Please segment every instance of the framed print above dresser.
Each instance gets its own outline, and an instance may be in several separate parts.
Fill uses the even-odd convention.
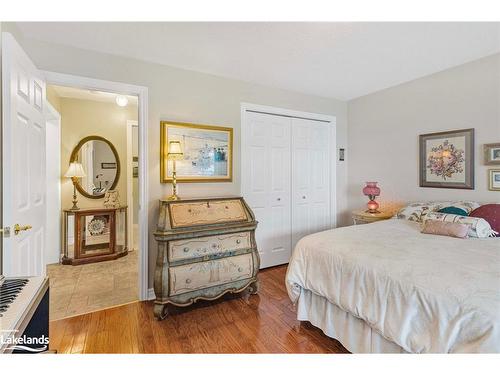
[[[153,233],[158,244],[158,249],[154,280],[155,301],[154,310],[155,317],[160,320],[166,318],[168,304],[179,306],[188,306],[199,300],[214,300],[228,293],[238,293],[247,289],[253,294],[258,292],[257,274],[260,266],[260,260],[255,239],[255,232],[257,225],[254,215],[242,197],[233,198],[212,198],[169,201],[165,200],[160,201],[157,232]]]

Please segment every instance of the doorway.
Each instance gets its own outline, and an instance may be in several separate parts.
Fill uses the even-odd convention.
[[[138,162],[138,100],[137,96],[48,84],[46,88],[48,107],[58,114],[59,131],[53,130],[52,121],[47,121],[47,169],[47,230],[51,224],[53,230],[62,229],[59,251],[56,251],[55,236],[47,236],[46,254],[47,270],[51,285],[50,304],[50,319],[55,320],[132,302],[139,300],[138,276],[139,272],[138,261],[141,249],[138,245],[138,232],[133,229],[138,217],[138,169],[130,168],[130,157]],[[53,225],[57,217],[61,217],[60,224]],[[62,208],[57,212],[53,212],[57,206]]]

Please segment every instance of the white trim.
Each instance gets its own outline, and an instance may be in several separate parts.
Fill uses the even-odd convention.
[[[127,190],[128,220],[127,227],[129,242],[129,248],[132,248],[134,250],[132,246],[134,242],[133,237],[133,217],[134,213],[133,190],[133,146],[132,142],[133,140],[132,129],[134,126],[138,126],[138,122],[133,120],[126,120],[126,131],[127,159],[126,163],[127,177]]]
[[[154,290],[153,288],[149,288],[148,291],[147,300],[155,300],[156,298],[156,294],[155,296]]]
[[[334,229],[337,225],[337,204],[336,200],[337,180],[337,150],[336,127],[336,116],[292,110],[288,109],[249,103],[241,102],[241,135],[240,139],[241,145],[240,167],[246,164],[246,155],[244,151],[246,147],[246,140],[247,122],[246,117],[247,111],[259,112],[292,117],[303,118],[331,123],[331,140],[330,145],[331,153],[330,174],[331,178],[330,185],[330,227]],[[240,191],[243,195],[243,188],[245,180],[244,174],[241,176]]]
[[[53,260],[57,263],[61,256],[62,233],[61,226],[62,219],[61,210],[61,180],[60,176],[62,175],[61,170],[61,146],[59,149],[58,162],[56,166],[57,174],[59,178],[53,182],[57,184],[57,192],[56,207],[49,207],[48,204],[46,208],[47,214],[47,220],[57,220],[57,228],[59,228],[57,243],[57,257]],[[51,104],[47,99],[45,99],[44,106],[44,114],[46,123],[53,123],[58,127],[59,138],[54,142],[59,145],[61,141],[61,115]],[[46,266],[51,263],[46,262],[47,258],[47,252],[49,248],[48,243],[48,235],[45,242],[45,247],[43,256],[44,262],[44,276],[46,273]],[[51,209],[55,208],[55,215],[51,215]],[[46,132],[47,129],[48,124],[46,124]],[[46,201],[48,200],[46,196]]]
[[[129,84],[60,73],[47,71],[42,71],[46,79],[47,83],[58,85],[75,87],[84,89],[105,91],[138,96],[138,106],[139,144],[139,229],[140,245],[139,268],[138,272],[139,300],[146,300],[148,297],[148,204],[149,200],[148,157],[148,88]]]

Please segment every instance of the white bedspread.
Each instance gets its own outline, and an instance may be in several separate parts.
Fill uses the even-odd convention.
[[[449,237],[421,234],[419,224],[403,220],[393,219],[370,224],[340,228],[310,235],[300,240],[295,249],[288,268],[286,279],[289,296],[295,303],[303,288],[326,298],[332,303],[364,321],[383,336],[409,352],[417,353],[472,352],[500,352],[500,238],[476,239],[457,239]]]

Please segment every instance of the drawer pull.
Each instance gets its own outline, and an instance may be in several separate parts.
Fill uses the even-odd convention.
[[[237,244],[240,244],[241,242],[240,238],[239,240],[238,238],[236,241]]]
[[[186,284],[190,284],[191,283],[191,279],[187,278],[189,279],[186,279],[185,283],[186,281]]]
[[[238,267],[238,272],[242,273],[241,272],[244,270],[240,267]]]
[[[183,250],[185,253],[189,252],[189,248],[187,247],[186,246]]]

